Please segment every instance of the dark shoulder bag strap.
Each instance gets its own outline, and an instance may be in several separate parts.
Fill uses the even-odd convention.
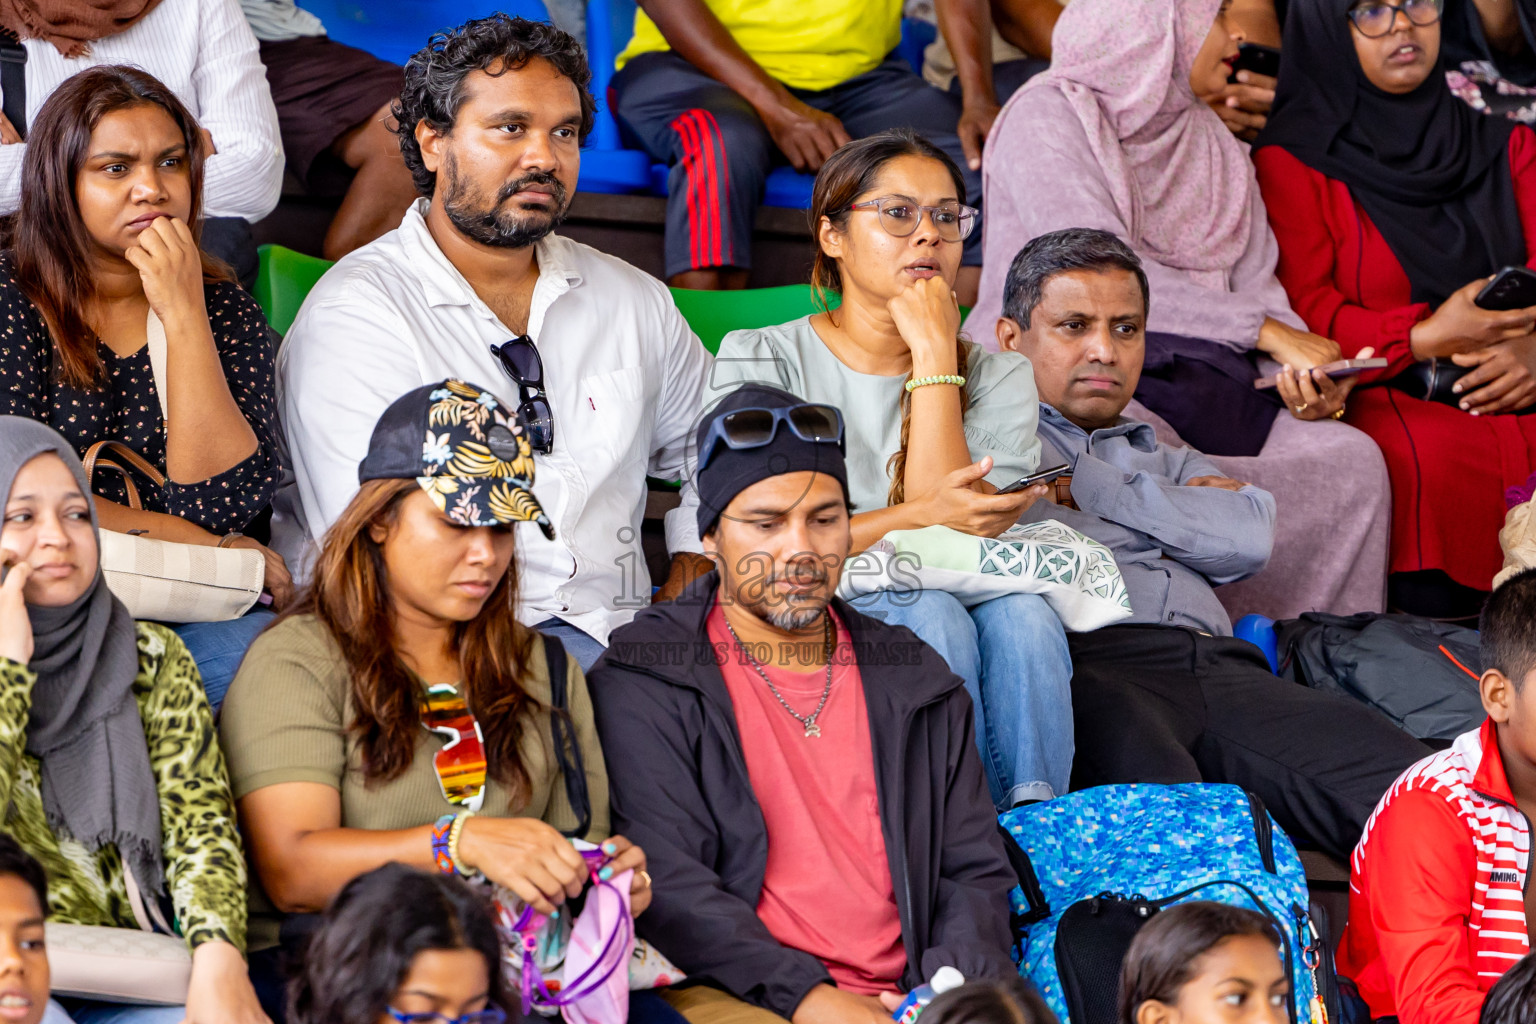
[[[544,644],[551,691],[551,731],[558,766],[564,779],[568,800],[578,820],[576,828],[563,833],[570,838],[584,837],[591,825],[591,809],[582,755],[570,714],[567,681],[567,654],[560,640],[547,634],[541,634]]]
[[[9,30],[0,29],[0,91],[3,95],[0,110],[22,138],[27,138],[25,71],[27,52],[17,36]]]

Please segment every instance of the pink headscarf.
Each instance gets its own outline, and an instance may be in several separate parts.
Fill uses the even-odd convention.
[[[1073,0],[1064,9],[1052,35],[1053,57],[1049,70],[1031,79],[1020,92],[1054,87],[1067,98],[1079,118],[1134,247],[1164,265],[1193,272],[1217,272],[1225,290],[1225,276],[1249,247],[1255,176],[1246,150],[1208,106],[1196,98],[1189,83],[1189,71],[1215,20],[1222,0]]]

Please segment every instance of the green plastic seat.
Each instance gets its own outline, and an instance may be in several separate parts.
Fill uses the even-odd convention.
[[[267,244],[259,247],[259,269],[254,294],[265,313],[270,326],[280,334],[285,334],[295,319],[306,296],[320,278],[332,265],[331,261],[306,255],[279,245]]]
[[[819,311],[810,284],[799,284],[755,289],[711,291],[671,288],[675,303],[694,332],[712,355],[717,353],[724,336],[733,330],[765,327],[787,322]],[[829,295],[833,309],[839,304],[839,296]]]

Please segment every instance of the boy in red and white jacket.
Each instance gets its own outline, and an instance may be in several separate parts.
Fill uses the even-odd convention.
[[[1340,973],[1354,979],[1374,1018],[1397,1016],[1403,1024],[1476,1024],[1487,990],[1530,949],[1527,885],[1530,862],[1530,816],[1536,813],[1536,569],[1512,578],[1492,594],[1481,616],[1481,647],[1485,669],[1479,684],[1487,718],[1481,728],[1460,736],[1450,748],[1418,762],[1403,774],[1378,804],[1352,857],[1350,914],[1337,961]]]

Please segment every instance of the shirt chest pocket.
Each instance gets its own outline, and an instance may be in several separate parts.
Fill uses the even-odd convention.
[[[644,458],[650,435],[644,367],[631,367],[605,373],[582,377],[577,415],[581,424],[578,436],[571,441],[579,459],[586,452],[602,452],[621,462]]]

